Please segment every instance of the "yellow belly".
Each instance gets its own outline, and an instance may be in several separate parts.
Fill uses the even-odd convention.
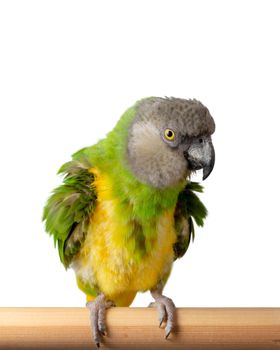
[[[110,179],[102,173],[102,175],[94,169],[95,177],[95,185],[98,195],[97,204],[92,217],[88,233],[84,244],[78,257],[78,262],[76,272],[79,279],[85,283],[94,284],[110,299],[114,301],[119,305],[127,305],[131,303],[137,291],[141,291],[148,290],[156,286],[160,280],[169,274],[173,260],[173,245],[176,239],[174,227],[174,210],[165,211],[152,225],[149,230],[153,229],[156,233],[155,237],[151,242],[151,248],[148,253],[141,255],[138,248],[136,238],[133,233],[135,230],[135,224],[132,220],[128,220],[128,216],[119,210],[118,199],[112,197],[111,184]],[[131,210],[128,205],[127,210]]]

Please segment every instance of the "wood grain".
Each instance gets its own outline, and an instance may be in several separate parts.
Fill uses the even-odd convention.
[[[158,327],[157,312],[152,308],[113,308],[108,310],[107,314],[108,336],[104,338],[103,348],[112,349],[186,349],[190,350],[207,349],[263,349],[267,350],[274,349],[280,350],[280,308],[178,308],[176,314],[177,328],[168,340],[164,340],[164,330]],[[88,310],[84,308],[0,308],[0,349],[94,349],[90,331]]]

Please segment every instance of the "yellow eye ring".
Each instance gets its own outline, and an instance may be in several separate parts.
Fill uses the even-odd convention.
[[[169,141],[173,141],[175,139],[175,135],[174,131],[170,129],[166,129],[164,133],[165,138]]]

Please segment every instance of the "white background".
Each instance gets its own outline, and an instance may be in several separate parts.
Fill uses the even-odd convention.
[[[41,222],[42,208],[50,191],[62,181],[56,175],[56,171],[76,150],[94,143],[111,130],[124,110],[140,98],[147,96],[170,96],[199,99],[210,109],[217,126],[213,139],[216,150],[216,165],[212,174],[205,182],[205,192],[202,197],[210,212],[204,228],[196,231],[196,238],[185,257],[176,263],[164,293],[173,298],[177,306],[280,306],[280,292],[279,269],[280,264],[279,199],[279,152],[280,26],[278,1],[129,1],[9,1],[0,2],[0,114],[1,118],[0,227],[0,306],[84,306],[85,298],[76,286],[74,272],[63,270],[52,240],[45,232]],[[148,293],[138,295],[133,305],[145,306],[152,300]]]

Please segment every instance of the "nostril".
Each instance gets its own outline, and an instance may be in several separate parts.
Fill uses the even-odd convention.
[[[201,137],[199,140],[199,143],[203,143],[203,139]]]

